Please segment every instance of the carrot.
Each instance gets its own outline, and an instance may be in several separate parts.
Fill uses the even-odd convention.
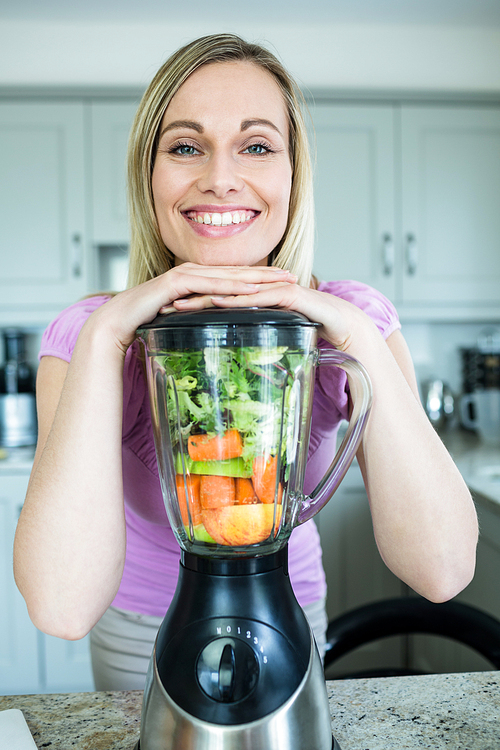
[[[274,503],[275,496],[277,469],[278,461],[277,456],[273,457],[259,456],[253,460],[253,475],[252,480],[256,495],[262,503]],[[281,503],[282,489],[281,484],[279,484],[278,491],[278,503]]]
[[[211,437],[205,434],[193,435],[188,438],[188,448],[189,456],[195,461],[220,460],[234,458],[241,456],[243,451],[243,445],[241,437],[237,430],[229,430],[222,435],[218,435]]]
[[[196,475],[190,475],[186,478],[186,482],[189,498],[189,511],[193,525],[199,525],[202,521],[200,499],[200,476]],[[186,527],[189,523],[188,506],[186,499],[186,489],[184,481],[184,476],[181,474],[176,474],[176,484],[180,510],[183,522]]]
[[[236,505],[242,505],[255,504],[259,502],[259,500],[256,494],[252,483],[250,479],[237,477],[236,480]]]
[[[229,477],[214,475],[201,475],[200,484],[200,502],[202,510],[209,509],[218,508],[235,504],[235,481],[233,477]]]

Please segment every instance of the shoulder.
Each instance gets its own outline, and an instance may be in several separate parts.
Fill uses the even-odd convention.
[[[84,324],[93,312],[110,299],[109,295],[102,295],[84,299],[79,301],[60,312],[44,331],[42,338],[39,359],[45,356],[54,356],[69,362],[79,334]]]
[[[398,314],[392,302],[380,292],[367,284],[352,280],[339,280],[341,281],[319,282],[318,291],[331,294],[347,301],[361,309],[368,315],[377,326],[386,340],[392,332],[401,328]]]

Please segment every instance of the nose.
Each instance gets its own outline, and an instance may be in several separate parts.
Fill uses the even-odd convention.
[[[231,193],[239,192],[244,186],[244,181],[238,172],[238,166],[231,154],[218,152],[211,155],[204,166],[203,172],[198,181],[198,187],[201,192],[209,192],[218,198],[222,198]]]

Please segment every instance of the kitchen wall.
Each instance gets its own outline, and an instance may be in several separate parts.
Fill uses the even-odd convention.
[[[277,51],[285,63],[305,86],[317,88],[500,92],[500,28],[365,24],[330,24],[306,14],[303,23],[236,22],[198,21],[192,17],[186,23],[164,22],[158,19],[141,23],[70,23],[27,20],[12,21],[0,20],[0,86],[55,85],[144,86],[167,55],[179,45],[202,34],[218,31],[234,31],[248,38],[266,42]]]

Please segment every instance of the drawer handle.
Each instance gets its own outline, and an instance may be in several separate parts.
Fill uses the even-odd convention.
[[[81,276],[82,270],[83,248],[82,239],[82,235],[79,233],[74,233],[72,237],[71,243],[72,249],[71,268],[71,272],[74,277],[78,277]]]
[[[415,275],[417,271],[418,261],[418,248],[415,235],[412,233],[408,233],[406,236],[406,255],[407,273],[410,275]]]
[[[382,262],[383,274],[386,276],[391,276],[394,270],[395,253],[393,237],[390,233],[384,233],[382,237]]]

